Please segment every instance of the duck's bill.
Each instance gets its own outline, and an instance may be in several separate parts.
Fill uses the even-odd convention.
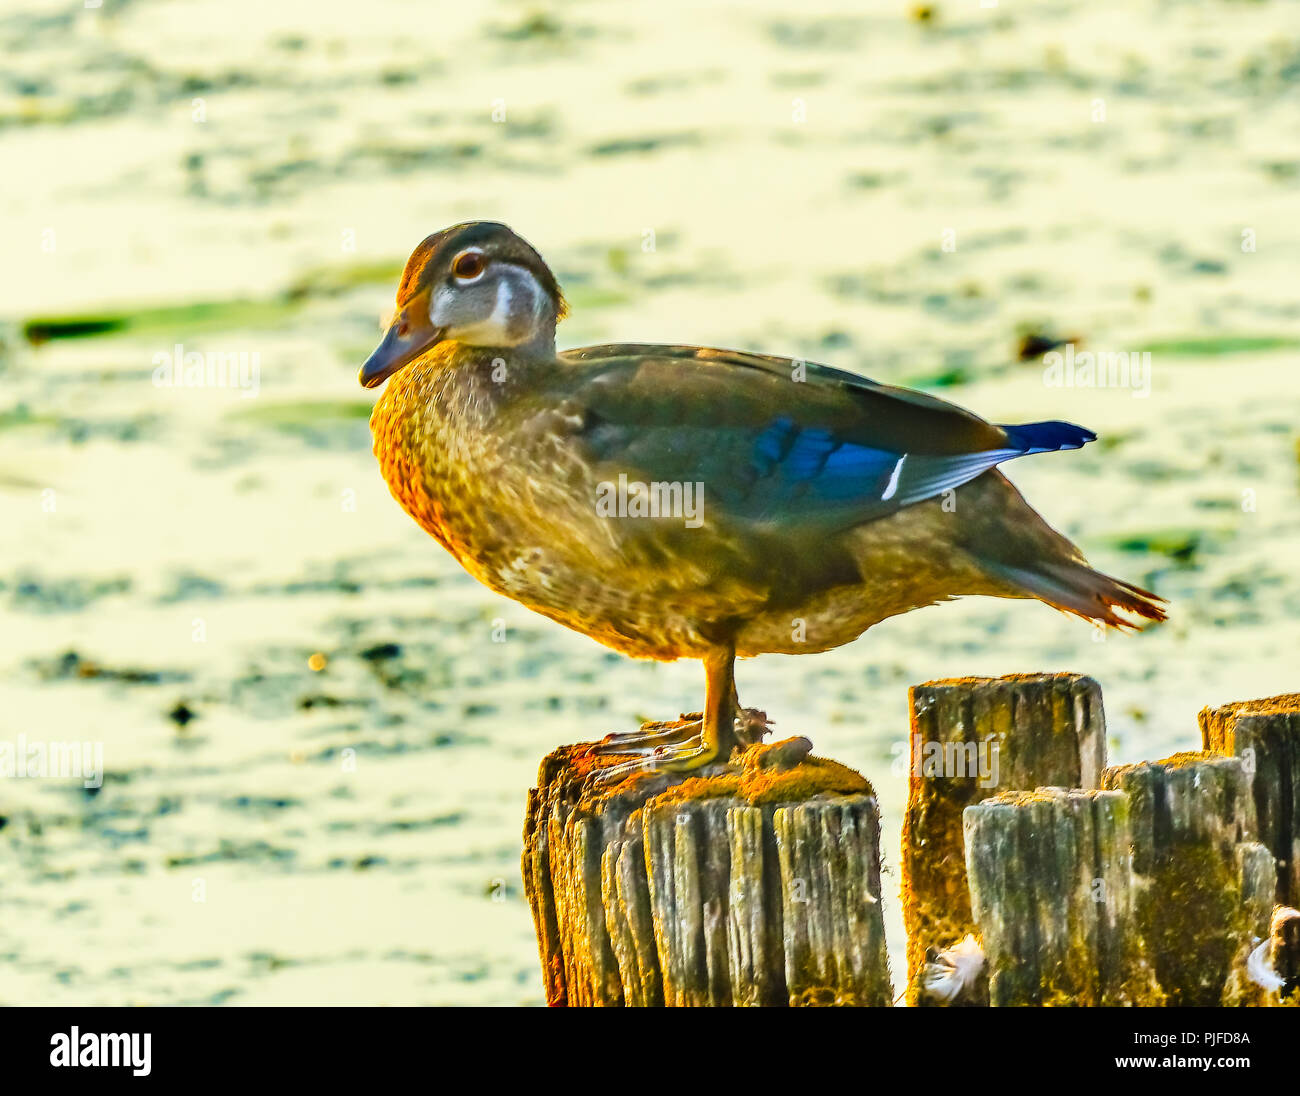
[[[427,301],[422,294],[398,314],[379,345],[359,370],[359,381],[363,387],[374,388],[441,341],[446,330],[433,325],[427,316]]]

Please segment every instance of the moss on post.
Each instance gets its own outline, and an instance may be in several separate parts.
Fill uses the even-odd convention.
[[[1205,753],[1182,753],[1161,761],[1107,768],[1102,786],[1129,795],[1138,924],[1151,963],[1171,1006],[1210,1006],[1245,1003],[1255,995],[1246,976],[1246,963],[1255,941],[1266,934],[1271,906],[1270,853],[1255,841],[1256,820],[1250,777],[1240,759]]]
[[[1231,703],[1221,707],[1203,709],[1198,716],[1204,750],[1242,758],[1253,779],[1253,794],[1258,822],[1259,840],[1270,849],[1277,862],[1277,902],[1295,905],[1300,901],[1300,694],[1289,694],[1263,699]]]
[[[533,914],[548,1002],[557,1005],[889,1005],[891,996],[881,904],[878,810],[873,790],[862,776],[832,761],[808,756],[808,740],[795,739],[747,750],[728,765],[715,764],[693,775],[641,773],[607,789],[593,784],[591,775],[609,760],[589,757],[586,745],[564,747],[545,758],[529,802],[521,867]]]
[[[1145,957],[1135,918],[1128,803],[1124,793],[1040,788],[1032,792],[1008,792],[966,808],[963,817],[972,909],[984,943],[992,1005],[1158,1005],[1165,1002]]]
[[[1096,789],[1105,763],[1105,724],[1100,686],[1092,679],[1075,673],[939,680],[912,687],[910,691],[911,718],[909,795],[902,840],[903,917],[907,932],[908,1002],[918,1005],[927,949],[952,946],[974,931],[962,835],[962,810],[1003,791],[1050,785]]]

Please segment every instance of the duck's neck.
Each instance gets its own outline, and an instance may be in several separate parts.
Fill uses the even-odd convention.
[[[532,338],[523,343],[500,352],[505,358],[516,357],[541,361],[549,361],[555,359],[556,349],[555,335],[556,331],[556,318],[552,315],[543,322],[537,325],[536,331]]]
[[[557,366],[553,325],[550,330],[525,343],[509,347],[458,347],[445,361],[452,375],[446,378],[449,387],[489,394],[490,403],[507,398],[521,389],[535,383]]]
[[[556,367],[553,327],[548,335],[518,346],[497,348],[445,343],[430,355],[394,375],[375,409],[375,419],[413,419],[433,428],[430,439],[445,427],[460,433],[487,428],[501,402],[538,381],[539,377]]]
[[[499,437],[502,407],[538,381],[543,372],[557,367],[552,336],[548,354],[545,343],[532,347],[486,348],[449,343],[397,373],[390,380],[371,417],[374,451],[392,494],[413,517],[474,573],[469,561],[465,529],[474,527],[469,516],[484,493],[492,488],[506,440]]]

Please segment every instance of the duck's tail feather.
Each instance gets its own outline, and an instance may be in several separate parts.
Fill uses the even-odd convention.
[[[1044,561],[1030,569],[1001,564],[992,568],[1002,578],[1020,587],[1026,593],[1064,612],[1120,629],[1140,629],[1140,620],[1159,622],[1166,620],[1165,600],[1138,586],[1096,571],[1080,561]],[[1139,619],[1133,620],[1119,614],[1128,614]]]
[[[1012,446],[1026,455],[1075,449],[1096,440],[1097,436],[1094,432],[1078,425],[1061,421],[1046,421],[1034,423],[1000,426]]]

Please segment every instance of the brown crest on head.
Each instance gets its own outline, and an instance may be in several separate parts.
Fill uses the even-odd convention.
[[[425,286],[448,270],[455,257],[468,248],[481,248],[489,258],[521,266],[529,270],[555,302],[557,322],[565,317],[568,309],[557,280],[536,249],[506,225],[498,222],[474,221],[453,226],[430,235],[415,248],[407,262],[397,294],[397,304],[400,309]]]

